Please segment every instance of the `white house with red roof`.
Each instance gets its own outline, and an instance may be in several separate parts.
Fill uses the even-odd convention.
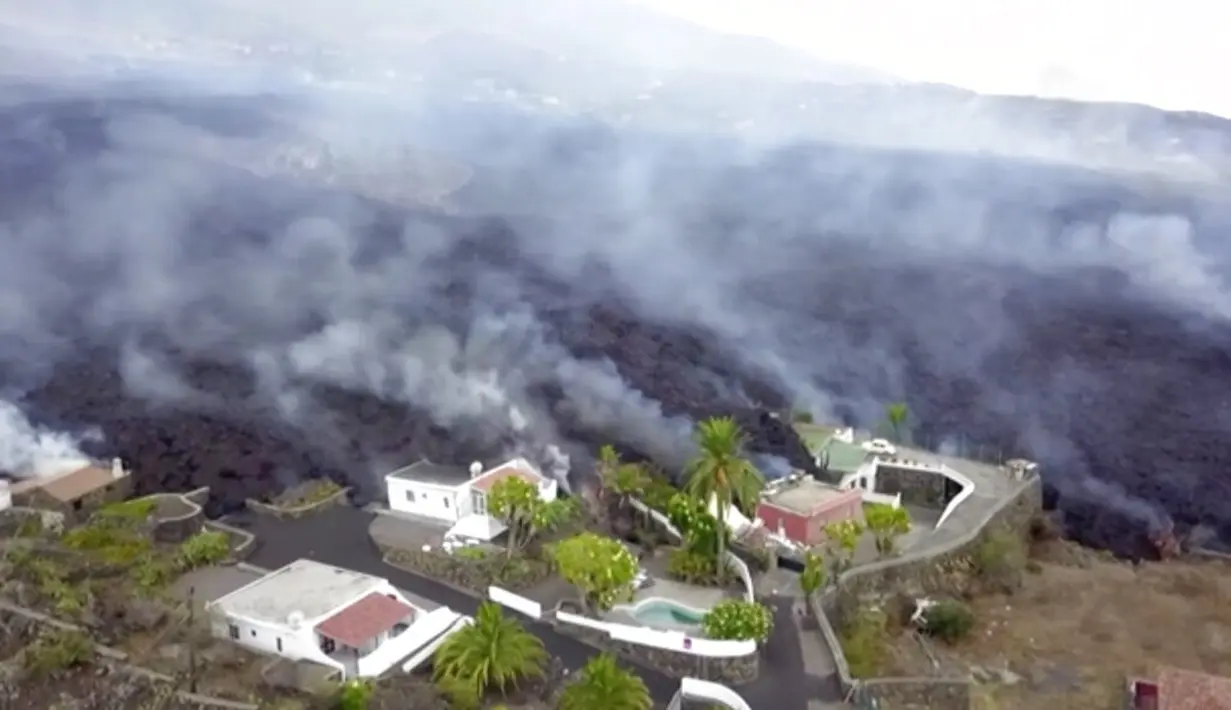
[[[467,538],[488,541],[505,532],[506,526],[488,513],[487,499],[493,487],[500,481],[510,477],[518,477],[535,486],[542,500],[554,501],[559,493],[559,483],[554,477],[547,475],[526,459],[518,457],[486,470],[480,462],[473,462],[468,470],[423,460],[388,474],[386,478],[389,509],[395,512],[437,521],[449,527],[446,537]]]
[[[304,559],[291,563],[205,605],[213,634],[258,652],[276,655],[290,660],[313,662],[340,670],[344,678],[378,677],[417,652],[438,644],[469,620],[445,607],[428,612],[410,603],[400,591],[381,578]]]

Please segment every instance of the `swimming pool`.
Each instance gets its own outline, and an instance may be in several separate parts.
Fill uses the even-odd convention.
[[[694,629],[700,626],[704,612],[686,607],[667,599],[657,598],[651,598],[638,603],[631,611],[631,615],[640,623],[649,627],[663,629]]]

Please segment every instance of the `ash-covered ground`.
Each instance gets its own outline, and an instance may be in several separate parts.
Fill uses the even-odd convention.
[[[1130,555],[1142,551],[1143,534],[1170,516],[1182,529],[1200,524],[1231,540],[1226,468],[1231,458],[1231,334],[1225,274],[1230,206],[1206,196],[1212,188],[1030,160],[810,143],[756,150],[714,136],[704,140],[453,105],[401,114],[351,111],[346,121],[308,129],[286,117],[307,111],[300,97],[159,96],[131,86],[115,93],[33,95],[10,88],[0,119],[0,364],[12,412],[0,462],[14,471],[76,448],[129,460],[144,491],[212,486],[216,514],[307,476],[332,476],[379,496],[379,475],[418,457],[457,463],[561,446],[581,472],[599,443],[611,442],[675,471],[688,456],[690,424],[702,416],[731,413],[740,418],[768,470],[811,466],[798,438],[768,412],[803,408],[820,417],[873,427],[887,401],[909,402],[915,439],[946,448],[1039,459],[1075,539]],[[395,123],[419,141],[385,149]],[[21,416],[38,423],[23,439]]]

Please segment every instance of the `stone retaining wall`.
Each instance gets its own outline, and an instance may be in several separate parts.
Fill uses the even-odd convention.
[[[947,478],[938,471],[931,471],[895,466],[891,460],[882,460],[877,467],[876,480],[876,492],[891,495],[901,494],[901,502],[906,505],[910,505],[939,510],[944,508],[945,485]]]
[[[1022,484],[1013,494],[1005,498],[987,514],[982,525],[941,548],[923,550],[857,567],[843,574],[837,585],[837,609],[840,621],[848,620],[863,600],[885,597],[887,592],[917,596],[932,595],[959,596],[967,591],[973,568],[972,557],[977,547],[993,535],[1006,531],[1026,537],[1029,533],[1029,523],[1042,511],[1042,492],[1040,480],[1036,478]]]
[[[182,542],[201,530],[204,522],[203,507],[187,496],[179,494],[154,494],[146,497],[155,502],[157,507],[151,517],[154,538],[160,542],[174,544]]]
[[[944,710],[969,710],[971,680],[958,678],[892,678],[858,679],[852,677],[836,629],[855,614],[862,603],[871,600],[882,600],[891,594],[924,595],[959,595],[964,591],[973,570],[972,554],[992,535],[1006,531],[1028,536],[1030,521],[1042,511],[1042,481],[1036,476],[1022,484],[988,513],[982,525],[947,545],[861,566],[846,572],[822,594],[813,595],[807,602],[826,644],[831,650],[844,695],[856,699],[883,699],[890,706],[937,708]]]
[[[271,516],[281,519],[296,519],[347,503],[351,488],[347,487],[341,489],[329,497],[319,501],[305,505],[293,507],[284,507],[252,499],[245,500],[245,507],[254,513]]]
[[[885,678],[863,684],[851,696],[852,703],[857,707],[888,708],[916,708],[930,710],[971,710],[971,681],[964,679],[925,678]]]
[[[33,519],[38,519],[37,525],[46,530],[62,530],[65,523],[65,516],[57,511],[23,507],[12,507],[0,512],[0,537],[15,537],[26,523],[33,523]]]
[[[203,507],[208,503],[210,495],[210,488],[206,486],[181,494],[185,498],[198,506]]]
[[[207,520],[203,523],[205,528],[225,533],[230,537],[231,545],[231,551],[226,562],[233,563],[241,562],[249,557],[255,549],[256,536],[252,533],[229,525],[220,521],[212,520]]]
[[[451,586],[462,589],[481,597],[485,596],[489,587],[495,585],[511,591],[523,591],[547,579],[552,573],[552,566],[545,561],[523,558],[514,559],[511,564],[520,565],[513,571],[505,570],[506,558],[501,552],[493,551],[487,559],[473,559],[453,556],[434,546],[429,552],[418,548],[391,547],[373,539],[386,563],[424,576],[443,581]]]
[[[616,640],[606,633],[598,630],[574,624],[557,621],[552,618],[553,627],[559,632],[578,639],[589,645],[611,653],[621,658],[657,671],[670,677],[680,678],[689,677],[717,682],[731,686],[746,684],[758,679],[760,668],[760,653],[753,653],[743,657],[727,658],[714,658]]]

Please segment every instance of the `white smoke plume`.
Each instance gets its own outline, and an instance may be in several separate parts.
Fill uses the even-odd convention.
[[[194,384],[167,351],[243,365],[257,380],[255,397],[300,427],[328,429],[314,388],[322,382],[425,409],[439,425],[512,446],[562,445],[561,419],[610,434],[667,462],[686,456],[689,420],[655,398],[685,384],[732,401],[753,401],[732,372],[752,371],[820,418],[875,424],[885,402],[911,398],[913,382],[950,382],[971,420],[1009,422],[1040,455],[1067,463],[1081,458],[1074,425],[1059,415],[1110,386],[1103,363],[1057,360],[1042,373],[1016,370],[1007,355],[1038,330],[1023,302],[1078,303],[1114,273],[1113,286],[1154,305],[1195,314],[1194,331],[1231,316],[1226,182],[1231,175],[1231,130],[1207,117],[1173,115],[1138,106],[1101,106],[990,97],[946,87],[905,84],[889,74],[793,52],[768,41],[719,35],[619,0],[506,2],[275,4],[109,2],[105,11],[77,0],[54,0],[5,11],[0,70],[25,77],[0,91],[6,209],[0,222],[0,358],[12,378],[38,380],[87,340],[117,345],[128,391],[163,404],[192,408],[234,407]],[[613,302],[645,321],[697,332],[719,342],[722,364],[640,341],[640,370],[653,371],[655,359],[693,362],[696,382],[635,382],[611,365],[627,337],[588,309]],[[1135,413],[1118,407],[1097,435],[1109,442]],[[587,339],[604,342],[604,352],[575,355]],[[557,407],[540,394],[554,387],[562,397]],[[1122,367],[1142,373],[1152,364],[1132,361]]]
[[[52,431],[34,424],[27,419],[19,407],[8,401],[0,400],[0,471],[20,478],[50,476],[87,465],[90,461],[79,448],[79,440],[65,433]]]

